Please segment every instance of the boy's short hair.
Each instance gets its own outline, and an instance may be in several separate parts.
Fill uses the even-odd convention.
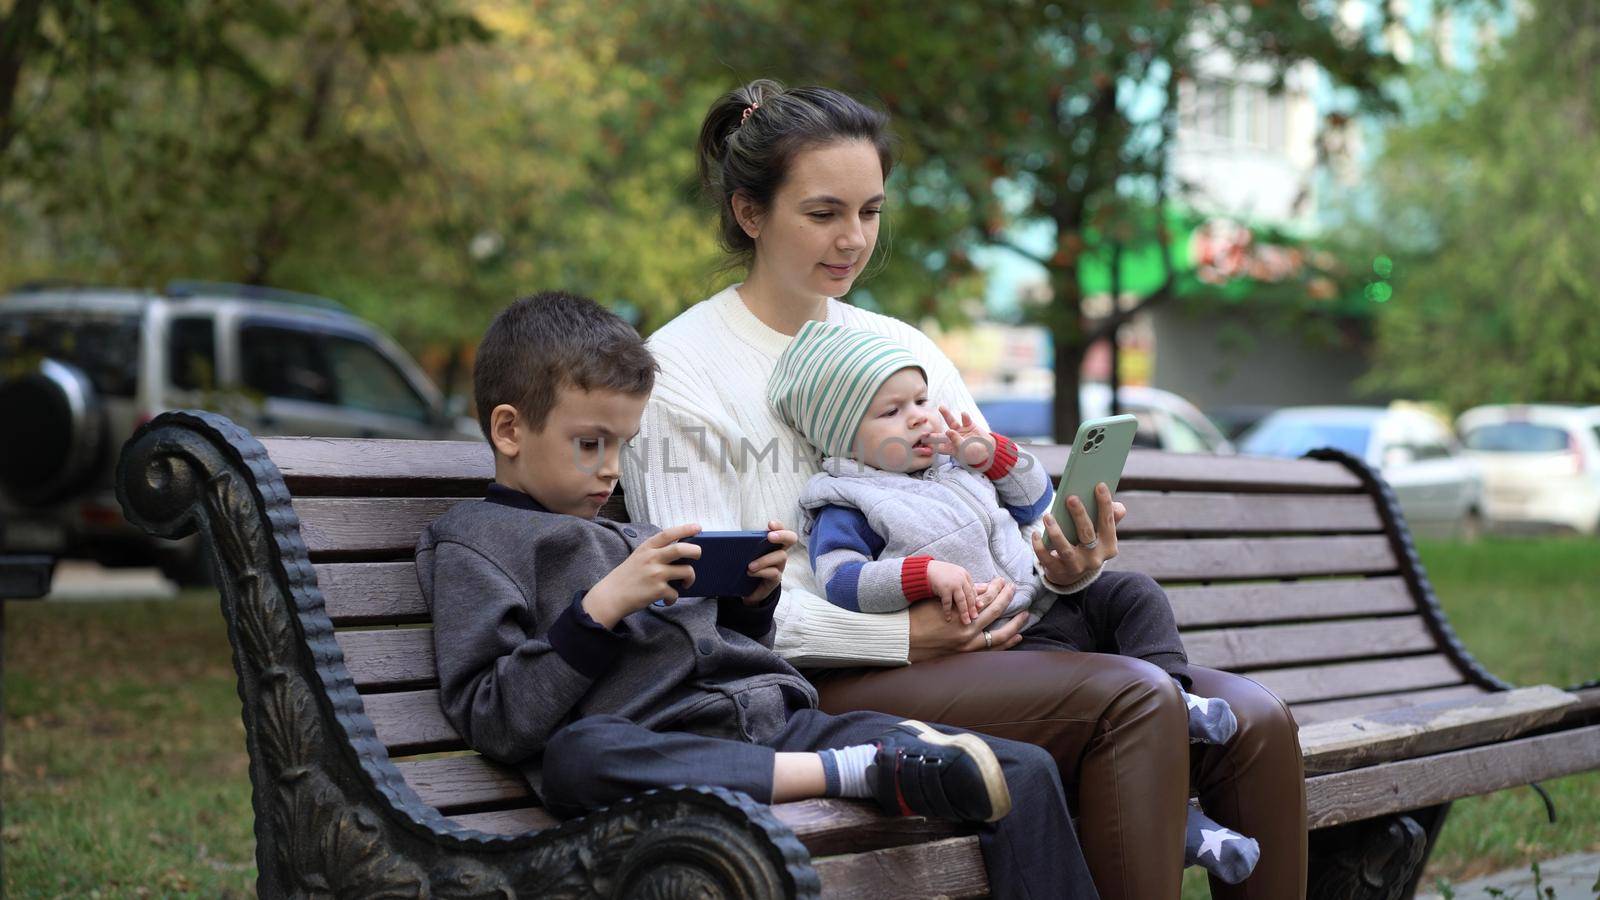
[[[632,325],[590,299],[566,292],[546,291],[514,301],[494,318],[478,347],[474,363],[473,386],[479,421],[486,438],[490,438],[490,415],[499,404],[512,404],[529,427],[541,430],[562,388],[570,386],[585,390],[605,389],[632,396],[647,395],[653,388],[657,363]]]

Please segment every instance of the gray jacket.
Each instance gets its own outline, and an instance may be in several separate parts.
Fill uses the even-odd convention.
[[[415,558],[421,591],[431,611],[442,711],[470,745],[491,758],[519,766],[537,790],[540,755],[552,733],[575,718],[615,713],[651,729],[684,731],[739,740],[758,740],[781,729],[792,710],[817,706],[817,694],[809,682],[770,649],[775,596],[758,608],[747,607],[738,598],[682,598],[670,607],[649,607],[628,615],[611,631],[590,620],[579,605],[582,595],[659,529],[547,512],[527,495],[495,485],[488,500],[461,502],[423,530]]]
[[[994,481],[941,455],[921,473],[895,473],[872,468],[848,459],[828,458],[802,494],[801,507],[806,512],[805,535],[818,581],[831,602],[864,612],[891,612],[919,599],[907,586],[905,559],[925,556],[964,567],[976,583],[1003,577],[1017,586],[1006,617],[1030,608],[1037,617],[1053,604],[1057,595],[1042,586],[1030,541],[1023,530],[1040,517],[1054,495],[1046,473],[1033,457],[1021,452],[1017,463],[1002,477]]]

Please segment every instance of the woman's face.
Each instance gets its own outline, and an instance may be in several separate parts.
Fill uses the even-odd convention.
[[[786,178],[767,210],[740,209],[740,198],[735,197],[735,210],[746,230],[755,239],[756,249],[751,278],[781,297],[812,301],[846,294],[869,261],[877,240],[884,193],[883,173],[877,151],[868,140],[843,140],[802,151],[793,158]]]

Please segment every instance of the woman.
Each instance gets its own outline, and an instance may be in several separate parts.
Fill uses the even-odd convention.
[[[1252,876],[1236,886],[1212,882],[1214,898],[1304,898],[1306,882],[1306,834],[1302,768],[1295,725],[1283,703],[1249,679],[1193,666],[1194,693],[1226,699],[1240,721],[1237,735],[1226,746],[1187,749],[1185,709],[1173,680],[1143,660],[1059,649],[1051,616],[1024,635],[1025,616],[991,629],[1005,602],[992,603],[973,623],[945,622],[938,604],[917,604],[903,614],[856,614],[821,599],[805,551],[797,547],[783,585],[775,649],[814,676],[826,710],[868,709],[937,721],[1036,744],[1051,752],[1080,813],[1079,838],[1100,895],[1108,900],[1178,898],[1180,891],[1184,813],[1191,777],[1212,817],[1260,841],[1262,857]],[[840,303],[875,250],[891,157],[886,117],[837,91],[756,81],[721,98],[707,114],[699,139],[701,178],[718,205],[723,243],[748,270],[745,280],[688,309],[649,340],[661,368],[636,451],[622,475],[630,517],[665,525],[696,521],[708,530],[764,528],[773,517],[797,526],[801,489],[818,467],[809,447],[767,407],[765,386],[778,357],[805,321],[822,320],[890,335],[929,363],[930,402],[979,415],[953,364],[921,333],[903,322]],[[1104,504],[1097,545],[1074,547],[1045,563],[1053,583],[1070,584],[1094,574],[1116,552],[1111,504]],[[1107,573],[1087,590],[1142,590],[1142,576]]]

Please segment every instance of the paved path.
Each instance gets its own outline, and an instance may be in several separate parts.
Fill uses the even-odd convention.
[[[177,586],[165,578],[155,568],[104,568],[92,562],[80,560],[61,560],[57,565],[47,601],[89,601],[171,599],[177,595]]]
[[[1535,894],[1533,873],[1530,868],[1510,870],[1451,886],[1455,900],[1477,900],[1497,896],[1511,900],[1595,900],[1600,894],[1596,887],[1600,882],[1600,852],[1572,854],[1540,863],[1542,887],[1554,890],[1554,894]],[[1442,900],[1442,895],[1435,893],[1418,893],[1416,900]],[[1491,890],[1503,891],[1500,895],[1490,894]]]

